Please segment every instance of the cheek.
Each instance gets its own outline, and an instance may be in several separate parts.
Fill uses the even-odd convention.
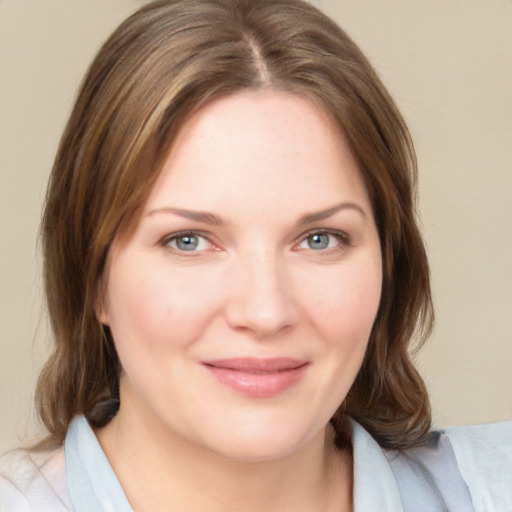
[[[163,332],[162,325],[171,310],[165,296],[165,291],[160,283],[154,281],[150,275],[131,275],[127,272],[121,272],[121,268],[117,267],[117,272],[112,274],[109,282],[108,307],[110,326],[116,344],[125,344],[142,337],[144,341],[149,343],[156,342],[152,333]]]
[[[324,280],[324,286],[318,286],[320,279],[311,282],[310,290],[314,290],[309,296],[310,309],[309,313],[318,329],[322,331],[326,339],[343,347],[348,348],[354,345],[367,342],[379,307],[382,282],[382,274],[379,260],[370,264],[343,268],[331,275],[329,280]]]
[[[211,315],[216,303],[211,291],[214,287],[207,284],[203,278],[194,277],[186,272],[170,272],[165,266],[141,264],[131,260],[125,262],[118,260],[115,269],[109,276],[107,299],[109,323],[118,351],[123,352],[126,347],[140,354],[143,349],[152,349],[156,354],[182,347],[191,342],[204,323]]]

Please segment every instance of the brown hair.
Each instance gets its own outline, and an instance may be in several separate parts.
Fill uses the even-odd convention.
[[[364,363],[348,395],[332,419],[341,444],[346,417],[354,417],[385,447],[403,448],[424,442],[431,423],[428,396],[423,382],[412,364],[407,348],[415,336],[420,345],[430,331],[433,320],[428,263],[414,213],[416,166],[412,143],[404,121],[370,64],[349,37],[332,21],[315,8],[299,0],[171,0],[150,3],[123,22],[102,47],[88,71],[59,146],[49,185],[42,227],[45,284],[49,312],[55,336],[55,349],[41,373],[37,390],[38,411],[53,441],[62,442],[73,415],[85,414],[94,426],[105,425],[117,410],[120,365],[109,333],[96,318],[95,311],[102,289],[107,254],[114,238],[130,234],[176,132],[191,113],[212,99],[245,89],[272,88],[306,95],[328,112],[347,138],[369,191],[382,247],[384,276],[381,301]]]

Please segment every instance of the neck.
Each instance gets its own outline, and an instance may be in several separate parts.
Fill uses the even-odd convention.
[[[141,418],[137,413],[126,411],[121,407],[117,416],[105,427],[95,432],[124,490],[128,500],[136,512],[176,510],[203,510],[208,512],[251,511],[338,511],[351,510],[352,478],[352,456],[335,448],[330,426],[298,450],[284,457],[262,461],[244,461],[228,459],[172,434],[162,425]]]

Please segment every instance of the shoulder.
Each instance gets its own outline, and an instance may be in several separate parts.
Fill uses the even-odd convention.
[[[512,510],[512,420],[497,423],[473,426],[447,428],[445,433],[453,449],[459,470],[468,487],[476,511],[501,510]]]
[[[65,466],[64,448],[60,447],[54,450],[45,451],[13,450],[0,457],[0,511],[24,512],[36,510],[40,512],[58,512],[72,510],[68,495]]]
[[[406,510],[416,510],[419,502],[422,510],[447,510],[486,512],[499,512],[512,511],[512,421],[484,425],[448,428],[444,431],[434,432],[428,445],[399,452],[389,450],[386,455],[394,473]]]

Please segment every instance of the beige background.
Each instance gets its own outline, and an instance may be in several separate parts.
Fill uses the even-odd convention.
[[[433,338],[419,357],[420,367],[431,390],[437,425],[489,422],[512,417],[512,4],[509,0],[456,1],[407,0],[317,0],[317,4],[336,19],[362,47],[381,74],[408,121],[417,147],[420,171],[420,192],[422,220],[431,260],[438,322]],[[57,143],[81,76],[99,45],[116,24],[139,4],[128,0],[0,0],[0,425],[0,452],[36,434],[32,405],[33,387],[50,341],[41,303],[40,258],[36,246],[38,225],[45,186]]]

